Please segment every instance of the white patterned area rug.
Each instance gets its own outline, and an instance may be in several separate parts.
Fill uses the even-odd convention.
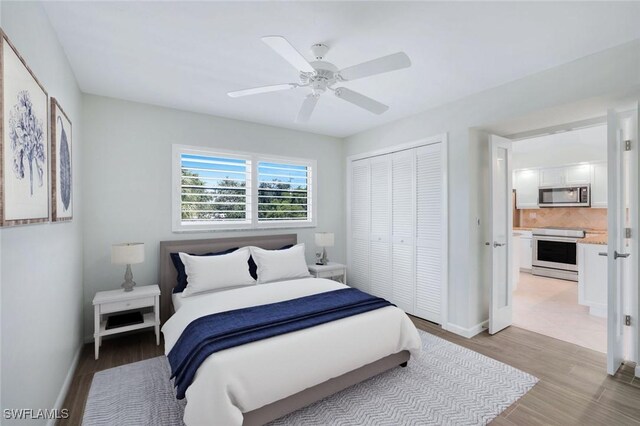
[[[270,423],[271,426],[296,425],[483,425],[488,423],[532,388],[539,381],[536,377],[470,350],[419,330],[424,350],[419,356],[410,360],[407,368],[396,368],[347,389]],[[85,426],[122,425],[176,426],[183,424],[181,419],[184,409],[184,400],[177,401],[169,378],[169,367],[164,356],[95,373],[86,405],[83,422]]]

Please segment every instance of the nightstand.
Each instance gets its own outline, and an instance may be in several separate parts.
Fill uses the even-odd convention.
[[[318,265],[314,264],[308,265],[308,270],[314,277],[319,278],[326,278],[333,279],[347,285],[346,270],[346,265],[334,262],[328,262],[328,265]]]
[[[97,292],[93,300],[94,310],[94,324],[95,358],[97,360],[99,356],[99,349],[102,343],[102,337],[150,327],[155,327],[156,341],[158,346],[160,342],[160,307],[159,302],[160,290],[158,285],[149,285],[147,286],[136,286],[133,291],[127,292],[120,289],[116,290]],[[106,330],[106,320],[103,315],[144,308],[152,307],[153,311],[143,315],[143,323],[124,326]]]

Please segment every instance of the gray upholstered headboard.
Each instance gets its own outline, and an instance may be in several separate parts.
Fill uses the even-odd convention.
[[[170,253],[179,252],[198,254],[203,254],[209,252],[216,252],[235,247],[251,246],[255,246],[267,249],[277,249],[287,245],[297,243],[297,234],[286,234],[282,235],[274,235],[239,237],[206,239],[163,241],[160,242],[160,260],[159,283],[161,292],[160,301],[160,315],[162,325],[172,315],[173,311],[171,296],[176,283],[177,272],[170,258]]]

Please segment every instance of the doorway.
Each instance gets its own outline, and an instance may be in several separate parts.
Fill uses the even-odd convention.
[[[610,113],[605,124],[575,128],[514,140],[490,136],[491,168],[491,241],[486,242],[491,248],[491,286],[489,331],[492,335],[510,324],[608,354],[608,371],[613,374],[623,359],[637,360],[637,329],[634,333],[621,324],[622,312],[633,312],[637,316],[637,305],[629,302],[637,299],[637,262],[618,262],[637,253],[637,238],[629,231],[638,223],[637,153],[629,152],[629,141],[637,140],[637,111],[630,113]],[[507,200],[513,209],[506,215],[503,206]]]
[[[513,210],[514,218],[514,241],[513,325],[606,354],[606,258],[597,256],[599,251],[606,251],[607,233],[607,125],[603,123],[515,141],[512,145],[514,190]],[[593,271],[579,271],[582,265],[595,262],[605,273],[593,275]]]

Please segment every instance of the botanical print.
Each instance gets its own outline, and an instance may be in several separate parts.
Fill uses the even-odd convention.
[[[48,130],[48,95],[3,33],[0,56],[0,80],[2,84],[2,92],[0,110],[2,114],[2,132],[0,136],[0,221],[3,226],[47,221],[49,217],[49,175]]]
[[[69,119],[60,106],[55,98],[51,98],[51,105],[52,165],[52,221],[71,220],[72,214],[72,127]]]
[[[25,179],[25,170],[28,166],[28,175],[30,192],[29,196],[33,196],[34,174],[34,168],[37,175],[37,180],[36,184],[41,188],[43,184],[43,175],[46,162],[46,156],[45,135],[42,121],[34,114],[33,107],[30,95],[27,90],[18,92],[17,101],[10,112],[9,123],[9,132],[10,144],[13,155],[13,168],[16,178],[21,179]]]
[[[60,184],[60,193],[63,204],[64,212],[69,210],[71,198],[71,167],[69,147],[67,137],[62,120],[59,116],[58,119],[61,130],[59,154],[60,158],[59,162]]]

